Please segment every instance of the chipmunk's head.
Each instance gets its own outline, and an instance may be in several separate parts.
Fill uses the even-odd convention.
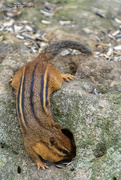
[[[49,157],[51,158],[50,161],[52,161],[56,162],[67,159],[71,159],[75,157],[76,155],[76,147],[74,139],[72,132],[71,132],[67,129],[58,129],[55,134],[54,136],[50,137],[50,144],[51,154],[53,154],[53,155]]]
[[[54,134],[49,137],[49,142],[41,142],[34,146],[34,150],[40,155],[41,155],[43,159],[48,160],[53,162],[57,162],[63,160],[70,160],[76,156],[76,147],[73,135],[68,129],[54,128],[53,133]]]

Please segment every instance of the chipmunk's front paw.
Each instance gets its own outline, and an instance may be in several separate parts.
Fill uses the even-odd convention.
[[[69,82],[69,81],[74,79],[74,76],[70,74],[61,74],[62,78],[68,82]]]
[[[45,164],[44,164],[40,161],[36,162],[36,163],[39,171],[40,168],[42,168],[43,170],[48,169],[50,168]]]

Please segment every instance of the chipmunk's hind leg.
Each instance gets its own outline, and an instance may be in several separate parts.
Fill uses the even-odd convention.
[[[68,82],[69,82],[69,81],[74,79],[74,76],[70,74],[61,74],[62,78]]]
[[[16,76],[12,76],[9,82],[10,82],[12,87],[17,90],[19,89],[19,87],[22,75],[23,75],[24,66],[14,75]]]
[[[42,170],[49,169],[47,165],[45,164],[43,164],[43,163],[40,159],[38,155],[35,150],[34,150],[26,139],[24,139],[24,145],[27,152],[36,163],[39,171],[40,168],[44,169]]]

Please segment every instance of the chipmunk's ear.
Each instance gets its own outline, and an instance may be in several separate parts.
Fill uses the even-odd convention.
[[[61,129],[61,128],[60,124],[57,123],[52,126],[56,129]]]
[[[56,144],[56,141],[54,137],[50,137],[49,142],[50,140],[50,147],[51,147]]]

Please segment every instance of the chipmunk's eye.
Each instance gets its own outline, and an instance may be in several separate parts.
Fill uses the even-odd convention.
[[[51,136],[50,141],[50,145],[51,143],[50,147],[52,147],[55,143],[56,145],[56,142],[53,136],[52,138]]]
[[[59,148],[59,151],[66,155],[68,154],[68,151],[64,149]]]

